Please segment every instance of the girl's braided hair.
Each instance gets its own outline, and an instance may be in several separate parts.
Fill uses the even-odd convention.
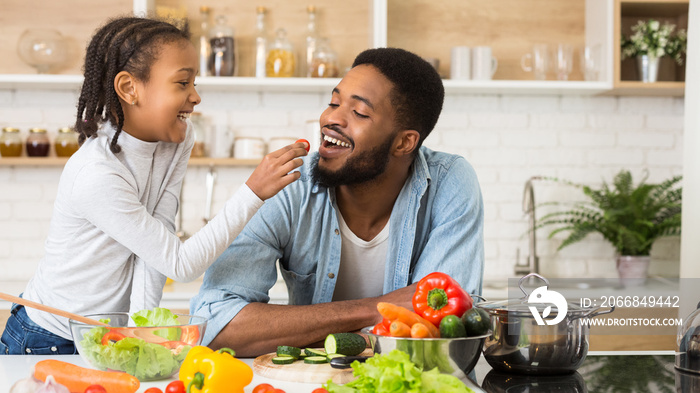
[[[160,52],[161,45],[181,40],[190,40],[190,35],[187,24],[181,29],[168,22],[154,19],[131,17],[121,17],[110,20],[96,32],[87,48],[84,66],[84,80],[78,102],[77,118],[75,128],[79,135],[81,145],[88,137],[95,137],[98,127],[107,120],[116,126],[116,132],[110,144],[110,150],[116,154],[122,150],[117,141],[124,123],[124,114],[117,94],[114,87],[114,79],[119,72],[126,71],[145,83],[149,80],[150,69]]]

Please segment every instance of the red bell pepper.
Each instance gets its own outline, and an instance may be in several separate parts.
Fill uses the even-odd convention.
[[[458,282],[448,275],[440,272],[433,272],[428,275],[419,281],[417,288],[412,300],[414,311],[425,319],[438,326],[443,317],[449,315],[454,315],[460,317],[469,309],[471,309],[473,302],[469,294],[460,286]]]
[[[114,330],[109,330],[108,332],[104,334],[101,340],[101,344],[103,345],[107,345],[111,342],[115,342],[119,341],[124,338],[125,338],[125,335]]]

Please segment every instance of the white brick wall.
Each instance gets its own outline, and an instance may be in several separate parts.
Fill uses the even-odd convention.
[[[490,95],[448,95],[438,125],[425,146],[465,156],[471,162],[479,176],[485,201],[485,227],[486,279],[509,277],[519,251],[521,261],[528,257],[527,221],[522,212],[522,195],[524,182],[533,175],[555,176],[582,183],[596,184],[626,167],[638,178],[647,168],[651,181],[660,181],[682,172],[683,99],[676,98]],[[61,169],[50,167],[0,167],[0,280],[26,280],[31,276],[41,255]],[[203,103],[197,108],[222,128],[230,128],[235,136],[260,136],[267,139],[276,136],[308,137],[317,127],[307,122],[317,120],[328,101],[328,94],[229,93],[211,92],[202,94]],[[19,126],[25,132],[29,127],[46,126],[52,133],[73,121],[76,96],[74,92],[0,90],[0,126]],[[537,248],[543,273],[551,277],[595,276],[612,278],[615,274],[612,248],[596,235],[557,253],[557,247],[562,238],[547,240],[547,231],[539,230]],[[190,167],[182,194],[184,230],[191,233],[201,227],[205,206],[205,177],[208,167]],[[219,168],[212,211],[217,212],[226,200],[247,178],[253,168]],[[654,246],[652,272],[674,271],[679,259],[679,239],[665,239]],[[536,203],[560,200],[580,200],[575,190],[542,182],[535,182]],[[542,206],[537,215],[546,214],[547,208]]]

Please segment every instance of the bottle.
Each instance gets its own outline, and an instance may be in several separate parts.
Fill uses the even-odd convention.
[[[2,131],[2,135],[0,135],[0,157],[17,157],[21,156],[22,152],[22,139],[19,133],[19,129],[11,127],[5,127]]]
[[[276,38],[268,54],[266,64],[266,76],[271,77],[293,77],[295,73],[295,62],[293,46],[286,37],[286,31],[281,28],[276,31]]]
[[[54,146],[57,157],[70,157],[79,149],[79,145],[77,133],[71,128],[66,127],[64,128],[60,128],[57,136],[54,141]]]
[[[266,72],[265,67],[267,52],[267,35],[265,21],[266,8],[260,5],[256,10],[257,15],[256,24],[255,47],[255,77],[266,77]]]
[[[231,27],[227,25],[227,18],[223,15],[219,15],[216,20],[216,24],[212,29],[210,35],[210,41],[211,51],[209,63],[209,70],[212,76],[235,76],[237,59],[235,53],[234,31]]]
[[[208,63],[211,53],[211,48],[209,40],[207,36],[209,32],[209,26],[210,8],[207,6],[200,6],[201,32],[199,42],[199,76],[206,76],[210,75],[208,68]]]
[[[316,7],[310,4],[307,8],[308,19],[306,36],[305,41],[305,47],[304,62],[302,70],[303,70],[303,76],[311,77],[311,66],[313,58],[313,54],[316,48],[317,44],[316,12]]]
[[[329,78],[338,77],[339,73],[338,59],[336,53],[329,47],[328,39],[324,38],[319,38],[317,42],[317,46],[314,52],[310,68],[310,77],[319,78]]]
[[[48,156],[50,148],[50,141],[45,128],[32,128],[28,137],[27,136],[26,145],[27,155],[31,157],[44,157]]]

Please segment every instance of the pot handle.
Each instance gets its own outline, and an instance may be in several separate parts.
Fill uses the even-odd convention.
[[[586,313],[582,314],[579,316],[574,316],[570,319],[573,320],[580,318],[592,318],[597,316],[611,313],[615,310],[615,306],[611,305],[609,309],[602,311],[597,311],[601,309],[600,308],[596,308]]]
[[[522,299],[524,299],[528,298],[530,294],[526,292],[524,288],[523,289],[523,284],[525,280],[531,277],[535,277],[538,278],[544,282],[548,288],[550,284],[548,280],[544,277],[538,274],[533,272],[528,274],[519,279],[518,285],[521,291],[523,292],[524,296]]]
[[[469,294],[469,296],[473,298],[477,298],[482,302],[486,302],[489,300],[484,297],[480,295],[473,294]]]

